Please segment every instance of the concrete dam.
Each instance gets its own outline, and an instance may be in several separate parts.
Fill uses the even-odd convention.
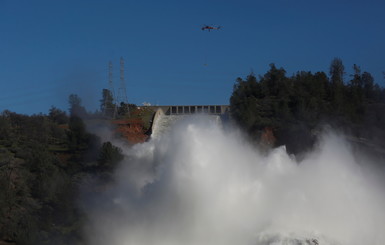
[[[154,115],[151,129],[152,133],[151,138],[158,138],[162,135],[169,131],[172,125],[174,125],[177,121],[182,120],[195,114],[196,115],[200,114],[208,117],[220,125],[222,121],[222,117],[228,115],[229,111],[229,106],[225,105],[211,105],[203,106],[202,105],[198,106],[155,106],[150,109],[156,110]]]
[[[151,109],[154,111],[158,111],[158,109],[161,109],[165,115],[182,115],[199,114],[220,115],[224,115],[229,114],[230,109],[230,105],[175,105],[171,106],[145,106],[146,108]]]

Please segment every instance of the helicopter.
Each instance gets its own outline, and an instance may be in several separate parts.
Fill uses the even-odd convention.
[[[221,26],[217,25],[203,25],[201,28],[202,31],[204,31],[208,30],[209,33],[211,30],[218,30],[222,28]],[[206,54],[204,66],[207,66],[208,65],[206,61],[207,59],[207,54]],[[212,34],[206,34],[209,36]]]
[[[201,29],[201,30],[205,31],[203,30],[208,30],[210,32],[212,30],[218,30],[222,27],[220,26],[216,26],[204,25]]]

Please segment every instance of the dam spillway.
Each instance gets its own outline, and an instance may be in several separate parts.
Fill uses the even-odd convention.
[[[178,121],[188,119],[186,118],[199,117],[205,117],[214,122],[220,125],[222,124],[221,116],[218,114],[203,114],[205,113],[197,114],[183,114],[185,113],[177,114],[166,114],[160,107],[156,112],[153,119],[152,126],[152,131],[151,138],[158,138],[170,131],[173,125],[177,123]]]

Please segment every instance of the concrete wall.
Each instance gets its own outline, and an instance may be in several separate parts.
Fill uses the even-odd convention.
[[[161,108],[165,115],[186,115],[190,114],[201,113],[217,115],[223,115],[229,113],[229,106],[227,105],[176,105],[172,106],[147,106],[147,107],[156,111]]]

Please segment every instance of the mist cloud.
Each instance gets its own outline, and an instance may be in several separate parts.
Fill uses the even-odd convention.
[[[162,137],[124,150],[126,158],[115,174],[115,184],[104,192],[87,207],[89,222],[86,229],[89,244],[99,245],[160,244],[168,245],[179,244],[262,244],[344,244],[348,245],[368,244],[379,245],[384,243],[385,217],[384,212],[385,196],[382,184],[376,177],[376,173],[355,157],[350,146],[341,136],[326,131],[321,137],[315,150],[307,155],[301,162],[297,162],[294,157],[287,154],[284,147],[274,149],[268,154],[263,154],[246,142],[236,130],[226,132],[214,120],[196,119],[186,119],[174,126],[172,131]]]

